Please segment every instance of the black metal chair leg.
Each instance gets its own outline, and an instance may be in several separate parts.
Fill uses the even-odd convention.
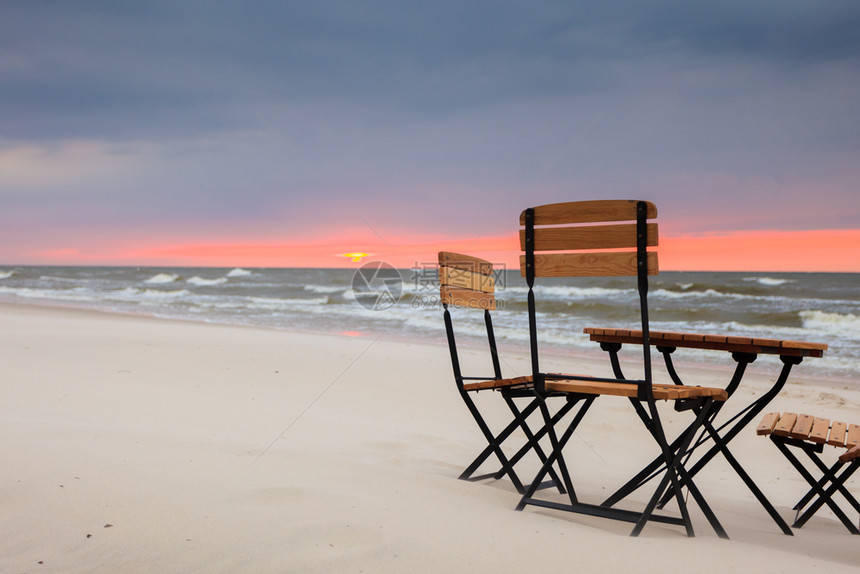
[[[517,464],[529,451],[534,450],[539,459],[542,464],[546,462],[547,456],[540,445],[539,441],[548,431],[546,423],[534,434],[523,419],[522,429],[528,441],[509,459],[512,466]],[[558,474],[552,464],[548,469],[551,485],[555,486],[562,495],[566,492],[562,479]],[[553,427],[575,406],[575,402],[566,402],[556,413],[551,419],[550,423]],[[510,397],[505,397],[513,413],[518,413],[513,401]],[[534,399],[536,402],[540,399]]]
[[[661,498],[674,497],[677,501],[689,537],[694,535],[686,503],[684,499],[682,489],[685,485],[719,537],[728,538],[727,534],[696,485],[684,464],[689,447],[699,428],[714,415],[714,401],[708,400],[699,412],[695,422],[674,442],[678,444],[674,450],[670,449],[665,440],[660,434],[654,433],[664,453],[664,461],[667,471],[631,535],[635,536],[639,534],[646,523],[651,517]]]
[[[853,474],[860,462],[856,463],[852,462],[838,478],[836,473],[843,467],[844,463],[837,461],[830,468],[814,454],[818,451],[806,450],[807,454],[822,473],[822,477],[817,483],[820,488],[824,488],[828,482],[837,483],[837,490],[856,511],[860,512],[860,504],[844,486],[844,482]],[[803,499],[796,504],[794,509],[800,511],[815,495],[816,489],[812,488]]]
[[[824,490],[789,448],[786,440],[771,434],[771,440],[812,488],[817,496],[816,500],[812,503],[802,515],[797,517],[792,527],[801,528],[825,503],[852,534],[860,534],[860,530],[855,527],[851,521],[839,507],[832,498],[833,494],[838,490],[841,485],[837,478],[828,489]],[[798,445],[815,461],[815,453],[803,446]]]
[[[521,427],[522,421],[516,418],[507,425],[498,435],[494,435],[469,396],[465,395],[464,400],[488,443],[488,445],[458,477],[463,480],[478,480],[491,477],[499,478],[507,474],[519,493],[524,492],[525,488],[500,446],[516,429]],[[494,473],[477,477],[471,476],[492,454],[496,454],[502,468]],[[528,416],[537,408],[538,404],[530,405],[522,411],[523,419]]]
[[[575,431],[594,401],[595,397],[589,397],[584,399],[576,414],[561,437],[557,436],[554,425],[544,425],[549,435],[552,449],[540,470],[516,507],[516,510],[521,511],[530,503],[534,495],[540,487],[541,483],[551,467],[557,461],[571,504],[577,504],[577,499],[567,466],[562,453],[563,449],[573,435]],[[541,410],[549,420],[548,409],[544,405]]]

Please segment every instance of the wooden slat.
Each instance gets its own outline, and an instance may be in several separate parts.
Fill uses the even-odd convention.
[[[495,299],[493,294],[442,286],[440,289],[440,299],[443,304],[480,309],[495,310]]]
[[[682,341],[684,337],[684,333],[666,332],[662,332],[660,338],[661,342],[670,343],[677,341]]]
[[[548,380],[545,384],[546,389],[551,391],[615,396],[636,397],[638,390],[637,385],[632,383],[589,381],[574,381],[566,380],[552,381]],[[706,387],[691,387],[675,385],[663,385],[659,384],[652,387],[654,398],[660,400],[676,400],[699,397],[712,397],[719,402],[727,399],[727,393],[722,389]]]
[[[527,386],[532,383],[533,377],[531,376],[524,376],[522,377],[504,379],[493,379],[482,381],[467,383],[463,385],[464,390],[468,391],[472,391],[520,386]]]
[[[854,424],[850,424],[847,431],[846,446],[854,446],[860,444],[860,425]]]
[[[757,435],[767,435],[772,433],[779,419],[780,412],[773,412],[765,414],[757,427],[756,431]]]
[[[620,248],[637,248],[636,224],[614,225],[537,228],[534,233],[535,237],[535,251],[549,251],[615,249]],[[647,246],[658,246],[658,224],[650,222],[647,226]],[[520,246],[523,251],[526,247],[526,230],[520,229]]]
[[[788,436],[794,425],[797,419],[797,413],[784,412],[782,415],[772,433],[779,436]]]
[[[791,431],[789,436],[795,439],[804,440],[808,439],[814,420],[813,416],[805,414],[799,414],[795,424]]]
[[[780,342],[782,348],[791,349],[795,349],[818,350],[823,351],[828,349],[828,344],[796,341],[790,341],[784,340]]]
[[[860,446],[853,446],[840,456],[838,460],[843,463],[848,462],[860,457]]]
[[[535,276],[542,277],[597,277],[620,276],[633,276],[637,274],[636,253],[614,252],[612,253],[591,253],[573,254],[569,253],[547,254],[535,254]],[[656,253],[648,253],[648,273],[655,276],[658,272],[658,261]],[[526,276],[525,261],[525,256],[520,256],[521,276]]]
[[[843,422],[835,421],[831,424],[830,434],[826,444],[841,447],[845,445],[845,442],[847,430],[847,424]]]
[[[586,201],[549,204],[535,207],[535,225],[550,225],[576,223],[590,223],[614,221],[628,221],[636,219],[637,200],[598,200],[594,201]],[[657,218],[657,210],[653,203],[647,201],[647,219]],[[520,215],[520,224],[525,225],[525,211]]]
[[[830,420],[822,417],[816,417],[813,424],[809,437],[809,441],[821,444],[826,442],[830,427]]]
[[[780,340],[765,338],[752,338],[752,344],[757,346],[769,348],[781,348],[781,342]]]
[[[487,275],[492,275],[493,271],[493,265],[489,261],[479,258],[467,255],[451,252],[442,251],[438,253],[439,265],[470,271]]]
[[[494,293],[494,288],[495,282],[492,275],[487,275],[456,268],[443,266],[439,268],[439,279],[440,285],[477,291],[488,293]]]
[[[584,381],[547,381],[545,384],[546,389],[553,391],[616,396],[633,397],[637,397],[637,385],[633,384]]]

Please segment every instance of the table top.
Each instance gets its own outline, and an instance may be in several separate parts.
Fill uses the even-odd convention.
[[[782,356],[822,357],[824,351],[828,348],[827,344],[771,339],[689,333],[650,331],[650,342],[652,346],[694,348],[758,354],[774,354]],[[590,340],[601,343],[642,344],[642,331],[636,330],[588,327],[582,331],[590,336]]]

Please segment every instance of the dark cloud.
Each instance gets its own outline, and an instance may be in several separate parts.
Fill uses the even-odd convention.
[[[139,221],[290,217],[289,205],[312,206],[313,200],[369,204],[382,224],[391,225],[445,211],[426,198],[437,197],[440,205],[455,200],[465,209],[437,225],[460,226],[479,209],[502,209],[528,201],[645,194],[654,199],[707,206],[715,213],[729,203],[746,202],[760,225],[778,226],[768,213],[781,196],[797,197],[810,180],[827,179],[827,198],[844,198],[838,214],[820,213],[802,225],[854,226],[860,207],[847,193],[856,174],[849,167],[860,151],[860,4],[854,1],[658,2],[393,2],[48,2],[11,0],[0,4],[0,151],[35,145],[33,166],[76,162],[75,148],[61,142],[96,141],[103,146],[83,157],[94,164],[126,145],[134,148],[124,176],[69,178],[68,183],[20,184],[13,178],[2,183],[23,212],[28,194],[54,198],[59,220],[75,205],[94,222],[98,216]],[[405,206],[406,216],[385,208],[393,202]]]
[[[679,2],[565,3],[485,3],[435,2],[407,6],[400,2],[231,3],[201,2],[126,4],[107,3],[14,2],[4,4],[2,30],[4,58],[4,133],[26,138],[29,125],[49,136],[71,134],[77,116],[81,132],[110,132],[162,126],[169,130],[183,115],[190,130],[217,127],[234,118],[213,119],[238,103],[303,102],[321,98],[364,102],[423,114],[444,115],[521,98],[604,92],[631,82],[623,67],[642,65],[647,72],[655,58],[673,57],[682,65],[711,65],[722,58],[762,61],[764,66],[849,61],[856,66],[860,42],[855,32],[860,22],[857,3],[733,2],[707,4]]]

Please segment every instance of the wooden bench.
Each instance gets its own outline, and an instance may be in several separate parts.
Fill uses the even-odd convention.
[[[841,493],[853,508],[860,513],[860,503],[844,488],[844,483],[860,465],[860,425],[846,423],[812,415],[787,412],[772,412],[764,415],[756,430],[758,436],[768,436],[813,488],[792,508],[798,512],[793,526],[799,528],[824,504],[828,505],[852,534],[860,534],[858,530],[831,498],[837,492]],[[822,475],[820,479],[815,479],[788,447],[792,447],[805,451]],[[829,467],[819,457],[826,444],[844,450],[833,465]],[[847,464],[847,469],[836,475]],[[799,514],[806,507],[806,512]]]

